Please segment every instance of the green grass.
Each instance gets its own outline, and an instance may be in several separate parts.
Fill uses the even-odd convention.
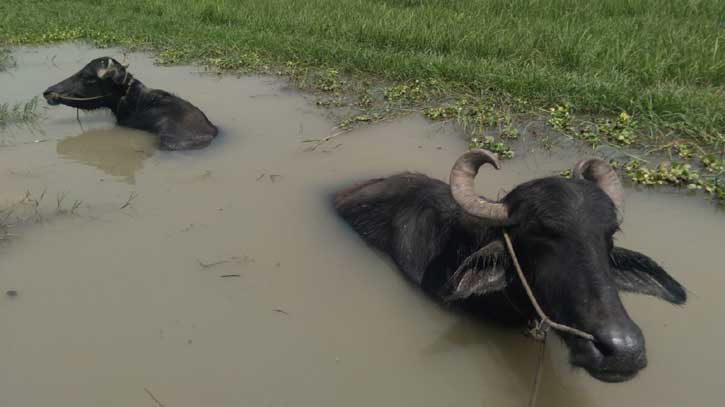
[[[0,6],[0,42],[4,44],[32,44],[83,38],[97,43],[148,47],[158,50],[168,62],[202,61],[214,58],[232,68],[248,65],[293,61],[312,66],[329,66],[346,73],[366,73],[397,81],[437,79],[449,87],[463,87],[477,93],[499,93],[526,100],[541,108],[566,101],[576,112],[617,113],[624,110],[646,122],[668,129],[673,128],[705,140],[713,133],[725,133],[725,2],[720,0],[687,1],[683,0],[366,0],[134,0],[40,1],[4,0]]]

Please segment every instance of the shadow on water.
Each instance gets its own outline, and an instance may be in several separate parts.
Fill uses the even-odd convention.
[[[57,152],[60,157],[66,160],[70,160],[98,168],[106,174],[117,177],[129,184],[135,184],[135,174],[143,168],[144,161],[155,153],[157,143],[152,135],[144,132],[115,127],[110,129],[95,129],[86,131],[76,136],[67,137],[57,143]]]

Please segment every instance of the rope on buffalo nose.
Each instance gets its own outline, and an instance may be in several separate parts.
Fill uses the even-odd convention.
[[[542,376],[547,336],[549,328],[551,328],[578,336],[591,341],[595,338],[590,334],[569,326],[557,323],[553,321],[546,315],[536,299],[524,275],[508,234],[504,229],[503,234],[506,246],[517,274],[540,320],[532,320],[529,332],[531,337],[540,342],[540,349],[537,369],[531,394],[529,400],[528,407],[535,407]]]
[[[588,340],[593,341],[594,337],[590,334],[572,327],[554,322],[546,315],[536,299],[527,281],[521,268],[513,247],[509,236],[507,232],[503,230],[503,234],[507,249],[512,259],[514,267],[519,278],[540,320],[533,329],[535,335],[541,335],[542,330],[545,338],[545,329],[549,327],[559,331],[575,335]]]
[[[108,93],[103,95],[91,97],[73,97],[61,95],[56,95],[56,97],[63,100],[72,101],[90,101],[102,99],[113,95],[112,93]],[[128,78],[128,71],[126,71],[123,79],[122,84],[125,85]],[[127,87],[126,93],[129,91]]]
[[[104,95],[92,97],[88,97],[82,98],[65,96],[61,95],[57,95],[55,96],[59,99],[71,101],[89,101],[101,99],[113,95],[111,94],[106,94]]]

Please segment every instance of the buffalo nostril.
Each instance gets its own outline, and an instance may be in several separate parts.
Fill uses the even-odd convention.
[[[49,89],[43,92],[43,96],[49,105],[56,105],[60,103],[60,97],[57,92],[53,91]]]
[[[599,352],[605,357],[609,357],[619,353],[617,349],[620,344],[621,339],[617,338],[605,338],[599,337],[594,340],[594,345]]]
[[[644,357],[644,339],[638,327],[632,327],[631,329],[623,330],[613,329],[606,332],[595,335],[594,345],[601,354],[606,357],[624,357],[628,358],[639,359]]]

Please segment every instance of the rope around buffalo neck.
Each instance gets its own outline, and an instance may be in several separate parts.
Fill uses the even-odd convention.
[[[572,327],[552,321],[543,311],[535,297],[523,273],[508,234],[504,229],[503,234],[507,249],[512,259],[515,270],[540,320],[536,324],[533,330],[536,331],[543,332],[544,336],[548,327],[552,328],[559,331],[569,333],[591,341],[595,338],[590,334]]]
[[[56,96],[57,98],[71,101],[88,101],[101,99],[113,95],[111,94],[106,94],[106,95],[84,98],[80,98],[70,97],[58,95]],[[79,110],[80,109],[76,108],[76,113],[77,113],[76,117],[79,124],[82,132],[86,131],[83,128],[82,123],[79,116]]]
[[[507,249],[511,257],[517,274],[529,298],[539,317],[539,321],[534,321],[533,326],[530,331],[532,337],[541,343],[538,361],[538,365],[529,401],[528,407],[535,407],[541,382],[546,345],[547,334],[549,327],[564,332],[576,335],[585,339],[590,340],[594,339],[592,335],[572,327],[554,322],[544,313],[533,293],[523,273],[514,250],[508,233],[504,229],[503,234]]]

